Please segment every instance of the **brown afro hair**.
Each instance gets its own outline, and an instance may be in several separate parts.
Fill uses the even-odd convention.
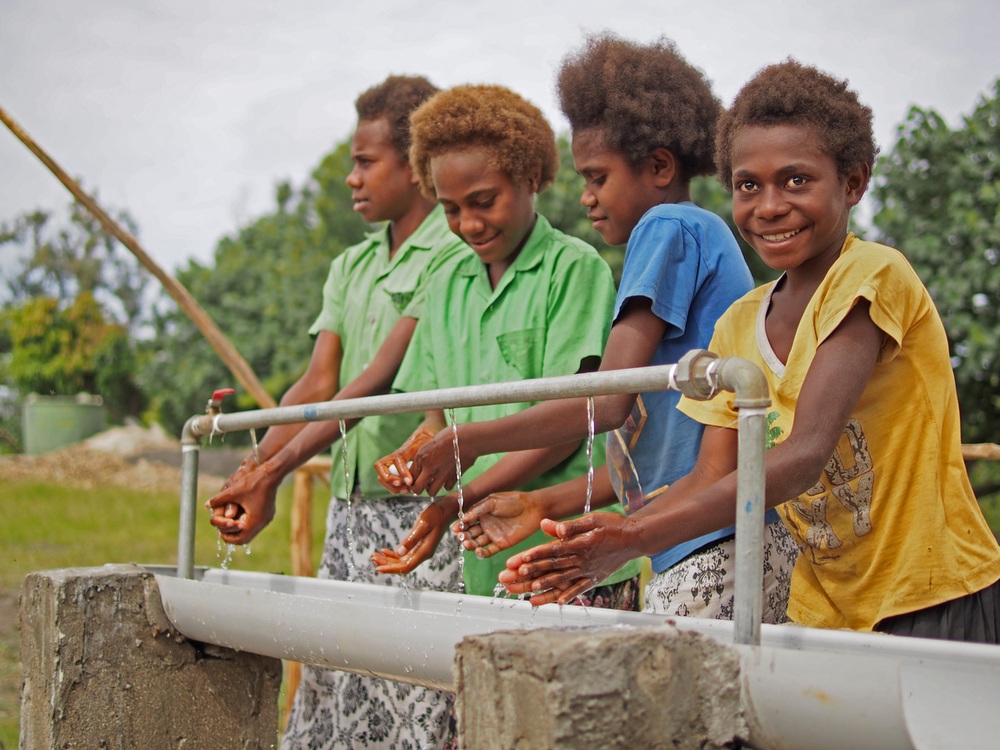
[[[390,130],[390,141],[399,154],[403,163],[406,163],[411,140],[410,129],[410,117],[413,111],[429,98],[440,90],[422,76],[407,76],[391,75],[381,83],[366,90],[356,98],[355,106],[359,121],[387,120]]]
[[[539,109],[506,87],[492,85],[464,85],[438,93],[416,110],[411,117],[412,144],[410,151],[410,164],[424,192],[431,196],[435,195],[430,170],[430,159],[444,153],[481,148],[487,151],[489,164],[518,184],[539,178],[539,193],[553,182],[558,166],[558,152],[554,132]]]
[[[812,126],[823,143],[823,150],[833,159],[841,179],[862,162],[873,168],[878,151],[874,138],[872,110],[861,102],[846,80],[842,81],[813,67],[789,59],[783,62],[763,68],[739,91],[731,107],[721,116],[718,130],[716,155],[719,180],[732,191],[732,147],[735,136],[740,128],[748,126],[769,126],[785,124]]]
[[[669,149],[680,162],[683,180],[714,172],[715,126],[721,106],[705,76],[682,57],[672,42],[664,38],[646,45],[624,40],[610,32],[588,37],[582,49],[564,60],[556,82],[560,105],[574,132],[595,128],[600,130],[606,146],[622,154],[631,165],[638,166],[659,147]]]

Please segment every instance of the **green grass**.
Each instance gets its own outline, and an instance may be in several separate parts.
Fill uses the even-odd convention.
[[[24,576],[31,571],[101,565],[108,563],[176,564],[178,521],[178,493],[143,493],[114,488],[82,490],[48,484],[7,482],[0,487],[0,594],[15,607],[14,623],[0,622],[0,750],[18,748],[20,661],[16,614],[17,595]],[[278,511],[273,523],[252,543],[250,556],[238,549],[231,555],[230,569],[290,573],[289,543],[291,484],[286,484],[279,494]],[[207,520],[207,511],[202,511],[196,529],[195,564],[219,567],[224,552],[217,549],[216,535]],[[324,533],[327,490],[317,483],[313,505],[313,544],[314,566],[318,564]]]

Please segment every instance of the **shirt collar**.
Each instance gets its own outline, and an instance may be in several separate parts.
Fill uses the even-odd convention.
[[[536,213],[536,220],[532,231],[517,257],[507,270],[504,275],[530,270],[538,266],[541,262],[550,237],[553,231],[551,225],[545,217]],[[455,269],[455,273],[467,276],[476,276],[485,271],[484,265],[474,253],[462,261]]]
[[[442,237],[446,237],[450,231],[448,227],[442,206],[438,203],[416,229],[399,248],[392,260],[396,261],[414,251],[425,251],[433,249]],[[388,254],[389,238],[389,223],[385,222],[382,226],[369,232],[365,235],[367,240],[373,244],[383,246]]]

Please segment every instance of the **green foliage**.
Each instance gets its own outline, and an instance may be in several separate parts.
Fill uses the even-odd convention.
[[[134,381],[135,352],[128,333],[141,325],[143,316],[143,292],[148,281],[138,264],[80,205],[71,204],[67,218],[61,220],[44,211],[27,212],[0,225],[0,245],[14,251],[13,271],[5,280],[4,306],[0,311],[0,437],[6,450],[18,446],[20,430],[18,400],[31,391],[46,394],[71,395],[84,391],[102,395],[114,421],[141,411],[143,399]],[[135,226],[127,214],[119,212],[118,221],[135,234]]]
[[[0,362],[0,377],[24,395],[30,392],[46,394],[71,395],[82,392],[107,394],[109,405],[121,416],[126,403],[135,405],[139,397],[132,380],[132,354],[126,331],[121,325],[108,321],[101,307],[90,292],[81,292],[69,307],[62,307],[58,299],[38,297],[0,311],[0,339],[7,355]],[[120,396],[126,401],[115,401]]]
[[[1000,294],[1000,78],[989,95],[982,98],[973,112],[952,130],[937,112],[914,107],[898,130],[898,139],[890,152],[879,161],[873,190],[878,209],[873,219],[882,241],[903,251],[931,293],[946,326],[962,410],[964,440],[1000,442]]]
[[[12,245],[21,259],[15,272],[6,280],[8,303],[22,303],[37,297],[51,297],[66,305],[85,291],[99,301],[105,313],[131,330],[140,323],[143,311],[143,292],[149,280],[136,259],[119,245],[81,205],[71,203],[68,218],[57,225],[51,213],[39,210],[28,212],[0,225],[0,246]],[[134,221],[124,212],[117,212],[116,220],[132,233],[137,233]]]

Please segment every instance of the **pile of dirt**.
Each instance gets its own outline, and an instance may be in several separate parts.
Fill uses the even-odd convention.
[[[0,482],[43,482],[87,489],[99,486],[113,486],[145,492],[180,492],[181,474],[178,468],[162,463],[139,459],[131,461],[124,456],[85,447],[79,444],[38,456],[20,455],[0,458]],[[215,476],[199,473],[199,495],[210,496],[218,491],[223,479]]]

